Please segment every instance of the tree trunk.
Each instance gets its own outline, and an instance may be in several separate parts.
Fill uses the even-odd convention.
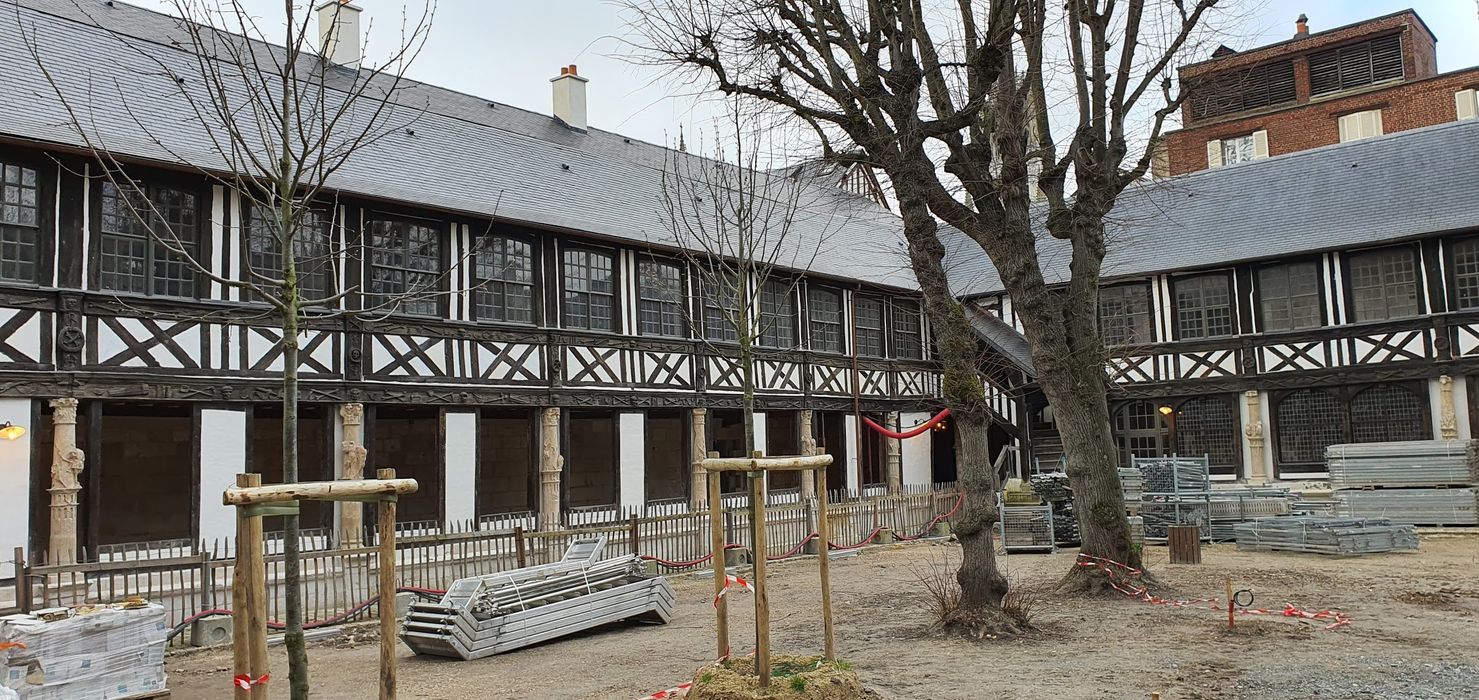
[[[299,515],[293,514],[285,517],[284,548],[284,576],[287,583],[285,597],[286,628],[284,642],[288,657],[290,690],[293,700],[307,700],[309,692],[308,663],[304,638],[302,593],[299,550],[301,529]],[[285,314],[283,326],[283,416],[282,427],[283,449],[283,483],[299,482],[298,465],[298,384],[299,352],[298,317],[295,304],[290,303],[291,312]]]

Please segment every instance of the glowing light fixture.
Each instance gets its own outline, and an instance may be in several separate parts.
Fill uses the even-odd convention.
[[[1163,405],[1158,408],[1159,413],[1165,416],[1170,416],[1175,410],[1170,406]]]
[[[26,434],[26,428],[7,421],[0,425],[0,439],[13,441],[18,439]]]

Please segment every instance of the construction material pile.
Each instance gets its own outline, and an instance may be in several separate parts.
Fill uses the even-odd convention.
[[[1206,491],[1209,487],[1209,473],[1207,458],[1169,457],[1137,458],[1132,462],[1142,475],[1142,489],[1144,493],[1169,493]]]
[[[1343,517],[1388,517],[1394,522],[1421,525],[1479,525],[1479,505],[1476,501],[1474,485],[1479,484],[1479,441],[1427,440],[1329,445],[1325,454],[1331,481],[1335,515]]]
[[[1138,469],[1133,467],[1120,467],[1118,470],[1121,486],[1123,499],[1128,509],[1137,511],[1144,492],[1144,481],[1142,472]]]
[[[1295,498],[1287,487],[1247,487],[1245,488],[1221,489],[1212,491],[1209,504],[1209,530],[1211,539],[1215,541],[1230,541],[1236,538],[1236,524],[1265,517],[1292,515]]]
[[[1054,531],[1055,520],[1052,505],[1011,505],[1001,504],[1001,524],[1002,544],[1007,553],[1029,551],[1054,552],[1056,539]]]
[[[1339,444],[1327,447],[1325,457],[1332,489],[1350,489],[1366,487],[1399,488],[1420,488],[1479,484],[1479,442],[1468,440],[1427,440],[1421,441]]]
[[[1394,523],[1387,518],[1333,518],[1297,516],[1288,517],[1264,518],[1236,525],[1237,543],[1240,550],[1269,551],[1273,550],[1340,555],[1376,553],[1398,550],[1417,550],[1418,540],[1414,526]]]
[[[22,700],[98,700],[145,695],[165,691],[164,654],[168,630],[165,607],[132,598],[119,604],[49,609],[0,617],[0,686],[13,691]]]
[[[601,561],[606,539],[602,537],[575,540],[559,562],[455,581],[438,603],[414,603],[402,627],[401,639],[415,652],[470,660],[510,651],[616,621],[632,619],[662,623],[669,621],[676,603],[676,596],[663,577],[646,577],[641,559],[634,555]]]
[[[1132,458],[1132,467],[1141,472],[1143,489],[1140,513],[1144,520],[1146,541],[1158,542],[1166,539],[1169,527],[1173,525],[1198,525],[1203,538],[1210,537],[1210,518],[1209,461],[1206,457],[1196,458],[1171,456],[1167,457]]]
[[[1057,543],[1066,544],[1076,544],[1081,541],[1074,506],[1073,494],[1069,479],[1066,473],[1060,471],[1035,474],[1030,479],[1033,490],[1051,507],[1054,537]]]

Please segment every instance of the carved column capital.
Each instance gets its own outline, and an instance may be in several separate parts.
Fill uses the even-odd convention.
[[[347,403],[341,405],[339,410],[342,422],[345,426],[356,425],[361,425],[363,420],[363,405],[360,403]]]
[[[53,424],[70,424],[75,425],[77,421],[77,417],[78,399],[68,397],[53,399],[48,403],[53,410]]]
[[[1457,439],[1458,435],[1455,400],[1453,394],[1453,381],[1451,376],[1443,375],[1438,378],[1440,395],[1439,438],[1446,440],[1452,440]]]

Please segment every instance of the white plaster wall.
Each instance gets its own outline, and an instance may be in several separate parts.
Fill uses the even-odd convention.
[[[476,520],[477,479],[477,436],[478,425],[477,414],[473,412],[445,412],[443,416],[444,448],[444,513],[448,525]]]
[[[11,554],[16,547],[25,547],[29,553],[29,500],[32,487],[30,481],[32,424],[31,426],[32,402],[28,399],[0,399],[0,423],[7,421],[27,428],[27,433],[15,441],[0,440],[0,578],[9,578],[15,575]],[[41,484],[42,489],[50,484]]]
[[[932,435],[930,430],[923,434],[912,438],[901,440],[902,481],[904,485],[930,484],[932,480]],[[930,418],[931,414],[923,412],[902,412],[900,416],[900,428],[905,429],[919,425]]]
[[[859,426],[856,415],[850,414],[845,416],[844,431],[844,438],[846,445],[847,462],[845,466],[845,484],[847,489],[856,490],[861,487],[858,454],[858,432]]]
[[[768,455],[767,446],[767,440],[768,436],[767,429],[766,414],[762,412],[757,412],[753,414],[753,443],[752,450],[761,452]]]
[[[1467,397],[1469,390],[1465,376],[1453,376],[1453,382],[1452,386],[1458,437],[1460,439],[1471,439],[1471,433],[1469,415],[1469,401]]]
[[[645,413],[621,413],[618,423],[619,439],[619,505],[624,508],[634,508],[644,506],[645,499]]]
[[[342,443],[344,436],[344,430],[343,421],[339,411],[340,404],[332,404],[328,409],[331,415],[331,473],[335,479],[343,479]],[[339,542],[344,533],[338,531],[342,518],[343,502],[331,502],[333,510],[333,519],[331,527],[335,543]]]
[[[236,475],[247,470],[247,416],[245,410],[203,409],[200,420],[200,441],[199,538],[206,541],[217,539],[228,540],[234,537],[236,528],[234,508],[221,504],[221,492],[235,484]]]
[[[1264,444],[1262,474],[1268,474],[1271,481],[1278,481],[1277,475],[1274,470],[1276,446],[1271,438],[1273,421],[1272,404],[1268,392],[1260,391],[1259,399],[1260,411],[1264,428]]]

